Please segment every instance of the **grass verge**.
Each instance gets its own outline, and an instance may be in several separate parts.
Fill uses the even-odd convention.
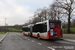
[[[70,28],[71,33],[73,33],[74,32],[75,34],[75,28]],[[62,33],[67,32],[67,28],[63,28],[62,30],[64,32]]]
[[[8,28],[8,30],[13,31],[22,31],[22,29],[10,28]]]
[[[0,32],[0,34],[5,34],[5,32]]]

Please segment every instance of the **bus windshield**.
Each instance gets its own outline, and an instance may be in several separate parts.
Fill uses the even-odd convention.
[[[26,27],[21,29],[26,32],[30,31],[30,28]]]
[[[51,29],[57,29],[55,28],[61,29],[61,23],[59,22],[55,22],[51,23],[51,21],[49,24]]]

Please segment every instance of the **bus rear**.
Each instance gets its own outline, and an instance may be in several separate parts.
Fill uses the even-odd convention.
[[[62,32],[61,21],[55,20],[49,20],[49,26],[48,37],[49,39],[62,38]]]

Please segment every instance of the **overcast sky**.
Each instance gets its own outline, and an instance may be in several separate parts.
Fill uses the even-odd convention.
[[[51,3],[52,5],[53,0],[0,0],[0,26],[3,25],[5,25],[5,18],[7,18],[6,22],[9,26],[10,25],[20,24],[18,25],[23,24],[26,22],[30,19],[29,17],[33,16],[34,12],[39,8],[42,8],[46,6],[46,7],[50,5]]]

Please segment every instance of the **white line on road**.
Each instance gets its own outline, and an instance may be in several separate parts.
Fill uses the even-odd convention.
[[[70,44],[75,45],[75,44],[74,44],[70,42],[60,41],[55,41],[61,43]]]
[[[35,42],[33,39],[32,42]]]
[[[37,43],[37,44],[42,45],[41,43]]]
[[[75,40],[67,39],[63,39],[67,41],[75,42]]]
[[[28,40],[30,40],[29,38]]]
[[[16,34],[11,34],[14,35]]]
[[[20,33],[19,35],[21,35]]]
[[[27,39],[27,37],[24,38]]]
[[[46,47],[53,50],[55,50],[55,49],[51,47]]]

